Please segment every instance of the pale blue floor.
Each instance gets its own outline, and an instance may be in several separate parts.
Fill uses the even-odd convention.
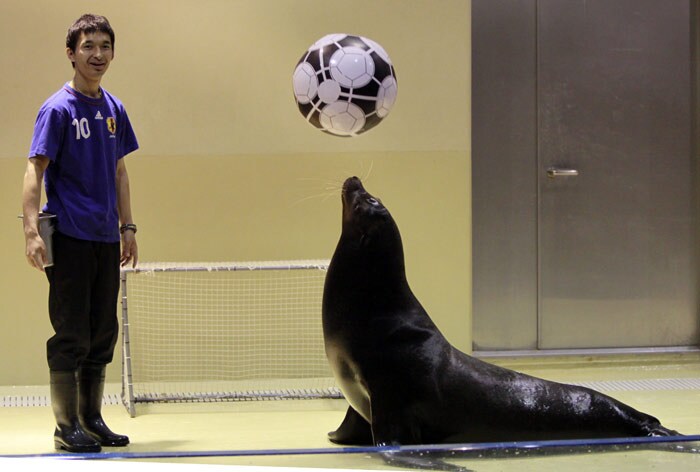
[[[684,441],[675,444],[637,440],[618,440],[577,443],[483,444],[412,448],[390,451],[401,460],[407,459],[410,464],[389,465],[381,456],[386,450],[340,448],[327,441],[325,433],[336,428],[344,416],[346,405],[343,400],[306,400],[195,404],[138,405],[136,417],[131,419],[122,405],[106,405],[103,413],[114,430],[131,436],[132,444],[125,449],[106,449],[103,455],[80,457],[109,459],[99,465],[116,464],[155,472],[167,464],[176,470],[261,468],[269,467],[371,470],[375,469],[406,470],[417,462],[427,468],[448,467],[479,471],[517,470],[522,471],[580,471],[700,470],[700,428],[700,390],[695,386],[700,379],[700,358],[696,355],[658,357],[639,357],[611,358],[604,361],[589,358],[567,359],[498,360],[493,362],[524,372],[553,380],[591,385],[620,400],[659,418],[665,426],[692,436],[693,442]],[[32,460],[44,461],[55,456],[51,435],[53,420],[49,406],[0,408],[0,456],[40,457]],[[76,462],[56,461],[52,471],[64,466],[82,467]],[[2,389],[4,395],[26,394],[28,389]],[[41,387],[35,395],[42,399]],[[86,466],[93,461],[80,460]]]

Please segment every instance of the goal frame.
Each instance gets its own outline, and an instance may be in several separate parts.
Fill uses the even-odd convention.
[[[315,270],[327,271],[330,260],[297,260],[292,261],[211,262],[158,262],[142,263],[135,268],[129,267],[121,268],[120,274],[121,296],[122,352],[122,385],[121,396],[122,402],[131,417],[136,417],[136,403],[175,402],[205,402],[296,399],[332,398],[344,398],[339,389],[335,386],[321,390],[293,389],[230,392],[192,396],[182,395],[164,395],[141,397],[135,392],[132,361],[129,304],[129,287],[128,280],[130,274],[145,273],[179,272],[223,272]]]

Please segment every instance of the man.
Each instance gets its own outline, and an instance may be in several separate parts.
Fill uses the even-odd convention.
[[[56,448],[74,452],[99,452],[102,446],[126,446],[129,437],[113,433],[104,423],[101,412],[106,366],[112,359],[118,333],[117,304],[119,285],[119,266],[137,262],[136,226],[132,219],[128,176],[123,157],[139,147],[125,109],[119,100],[100,87],[100,83],[114,56],[114,33],[106,17],[88,14],[81,17],[70,27],[66,41],[67,55],[74,68],[73,79],[47,100],[40,109],[35,125],[23,187],[23,218],[27,258],[30,265],[45,272],[49,283],[49,315],[55,334],[47,341],[47,357],[50,373],[52,407],[57,423],[54,438]],[[37,231],[42,179],[45,183],[47,202],[42,211],[54,215],[53,266],[45,267],[47,260],[46,245]]]

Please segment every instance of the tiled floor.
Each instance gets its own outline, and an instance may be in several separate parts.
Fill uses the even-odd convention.
[[[130,418],[123,406],[111,404],[104,407],[104,416],[115,431],[128,434],[133,442],[128,448],[106,449],[102,457],[132,468],[146,467],[159,469],[168,464],[178,471],[185,463],[187,471],[205,465],[225,465],[232,470],[241,466],[337,469],[393,469],[373,451],[342,448],[327,441],[325,433],[336,428],[344,416],[346,405],[343,400],[290,400],[278,401],[194,404],[138,405],[136,418]],[[687,435],[700,435],[700,354],[677,354],[662,356],[633,356],[558,358],[495,359],[491,362],[548,379],[591,386],[660,419],[664,425]],[[477,452],[466,452],[464,446],[455,450],[438,452],[409,450],[399,453],[433,466],[440,462],[474,471],[525,470],[549,471],[626,470],[700,470],[700,442],[629,444],[596,446],[519,448],[515,445],[493,449],[477,446]],[[0,407],[0,460],[9,456],[39,456],[31,460],[53,460],[53,417],[49,406]],[[5,398],[32,398],[41,405],[48,388],[5,387],[0,390]],[[109,385],[110,399],[120,390],[118,385]],[[409,464],[399,463],[397,468],[406,469]]]

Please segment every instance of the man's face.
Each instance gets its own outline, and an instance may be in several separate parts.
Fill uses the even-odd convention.
[[[74,52],[68,48],[67,53],[68,57],[75,65],[76,74],[81,74],[86,80],[100,80],[108,68],[113,58],[114,52],[110,37],[107,33],[99,32],[93,33],[82,33],[76,47]]]

